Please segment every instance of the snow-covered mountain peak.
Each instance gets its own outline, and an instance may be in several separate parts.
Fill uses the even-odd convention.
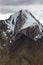
[[[7,27],[5,33],[10,36],[20,33],[20,31],[28,28],[32,28],[33,29],[34,28],[34,30],[36,29],[37,30],[34,34],[37,33],[37,31],[38,31],[38,34],[37,35],[35,35],[35,38],[37,38],[38,35],[38,38],[40,38],[41,37],[40,34],[42,35],[42,30],[43,30],[43,27],[42,24],[34,17],[34,15],[30,12],[28,10],[21,10],[16,12],[16,13],[12,14],[8,19],[5,20],[3,20],[5,22],[4,24],[7,25]],[[38,29],[37,29],[37,26],[38,26]],[[38,30],[39,29],[39,31]],[[34,31],[33,31],[34,32]],[[31,33],[31,32],[30,32]],[[40,36],[40,37],[39,36]]]

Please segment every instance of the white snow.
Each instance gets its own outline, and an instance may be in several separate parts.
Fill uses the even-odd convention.
[[[35,40],[36,42],[36,40],[41,38],[41,35],[39,34],[33,38]]]
[[[11,39],[10,42],[11,43],[12,43]]]
[[[29,12],[24,11],[24,13],[27,17],[26,22],[21,29],[24,29],[28,27],[32,26],[36,24],[39,24],[35,21],[34,17],[33,19],[32,17],[29,13]]]
[[[16,23],[17,15],[18,17],[19,13],[18,10],[14,15],[13,13],[10,21],[8,19],[8,24],[6,21],[6,24],[8,25],[7,29],[8,28],[7,32],[8,30],[9,34],[12,30],[12,36],[14,34],[14,30]],[[14,24],[12,24],[12,20],[14,19]]]
[[[42,25],[43,23],[43,7],[42,10],[38,9],[32,9],[30,10],[33,15],[39,20]]]
[[[12,13],[8,13],[4,14],[0,13],[0,20],[4,20],[9,18]]]
[[[3,31],[4,36],[7,36],[5,32]]]

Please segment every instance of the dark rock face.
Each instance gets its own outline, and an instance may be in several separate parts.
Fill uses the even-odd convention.
[[[41,63],[42,65],[42,60],[43,58],[40,58],[40,56],[43,57],[43,50],[42,52],[43,45],[42,47],[43,43],[43,42],[39,41],[41,40],[36,41],[32,40],[34,39],[28,38],[24,35],[22,35],[19,39],[15,41],[15,45],[13,41],[13,43],[10,48],[9,50],[10,50],[9,54],[11,58],[14,58],[12,59],[16,58],[19,59],[17,61],[20,62],[22,65],[23,58],[25,61],[24,60],[24,64],[26,60],[28,64],[34,65],[38,64],[37,65]],[[41,52],[42,55],[40,55]],[[22,61],[18,61],[19,60],[20,60]],[[41,61],[41,62],[40,63],[40,61]]]
[[[2,30],[6,31],[7,27],[7,25],[6,25],[4,20],[0,20],[0,30]]]
[[[35,25],[32,25],[25,28],[22,28],[23,26],[27,21],[28,17],[26,16],[27,12],[27,10],[25,13],[21,10],[18,12],[19,14],[15,16],[15,15],[11,15],[9,18],[9,19],[4,20],[0,20],[0,65],[43,65],[43,39],[42,32],[43,34],[42,30],[43,28],[41,24],[39,24],[41,23],[37,21],[37,20],[34,16],[33,17],[31,13],[28,13],[31,17],[35,19],[36,21]],[[15,23],[15,18],[16,16],[16,21]]]
[[[25,15],[22,15],[22,10],[17,18],[16,22],[15,31],[16,33],[19,32],[19,31],[23,25],[26,21],[24,17],[23,16]]]
[[[38,25],[34,25],[36,26],[29,27],[26,29],[26,33],[28,37],[33,38],[39,34],[40,32]],[[24,33],[25,33],[25,32],[24,31]]]

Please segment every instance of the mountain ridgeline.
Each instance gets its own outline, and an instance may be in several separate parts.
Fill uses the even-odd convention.
[[[33,28],[33,30],[30,33],[33,31],[34,32],[35,32],[33,35],[38,36],[42,35],[43,32],[42,32],[43,31],[43,25],[34,17],[34,15],[33,16],[31,12],[29,12],[27,10],[21,10],[17,12],[15,14],[13,14],[9,17],[9,19],[6,19],[6,20],[0,20],[0,30],[3,30],[3,32],[5,32],[7,36],[8,35],[8,36],[13,36],[14,35],[15,36],[17,34],[20,33],[21,30],[23,30],[27,28],[28,29],[29,28],[31,30]],[[36,29],[39,29],[36,31]],[[34,30],[34,31],[33,30]],[[29,31],[28,31],[29,32]],[[25,34],[25,33],[24,33]],[[35,33],[36,33],[36,34]]]

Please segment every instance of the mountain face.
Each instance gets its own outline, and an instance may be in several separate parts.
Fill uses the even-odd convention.
[[[5,33],[5,35],[11,37],[14,35],[14,36],[17,35],[18,33],[20,33],[21,30],[25,30],[26,29],[30,30],[28,32],[26,31],[27,33],[26,34],[28,33],[28,35],[27,36],[29,35],[29,37],[33,38],[35,41],[37,37],[37,39],[40,38],[43,35],[43,32],[42,31],[43,31],[43,27],[41,23],[32,14],[31,12],[28,12],[27,10],[21,10],[17,12],[15,14],[13,14],[9,17],[9,19],[6,19],[6,20],[0,20],[0,30],[2,30]],[[24,33],[25,34],[25,32]],[[29,33],[28,33],[29,32]],[[31,34],[32,33],[32,34]]]
[[[22,10],[18,11],[10,16],[8,19],[4,20],[0,20],[0,54],[1,58],[0,59],[1,59],[0,63],[2,64],[0,65],[10,65],[5,63],[10,61],[7,61],[11,59],[7,59],[10,57],[8,56],[13,56],[14,54],[14,57],[19,56],[20,56],[21,59],[22,52],[21,49],[25,50],[26,52],[23,51],[24,56],[23,56],[23,59],[25,59],[23,62],[26,61],[26,63],[28,63],[27,60],[30,61],[32,61],[33,64],[29,64],[32,65],[36,65],[38,64],[33,62],[35,62],[36,58],[34,61],[35,56],[33,59],[32,53],[34,52],[37,53],[35,52],[37,48],[38,49],[39,51],[38,51],[36,52],[42,51],[43,47],[43,44],[42,45],[42,46],[41,50],[40,50],[39,49],[40,49],[41,44],[42,42],[43,43],[43,26],[34,16],[31,12],[29,12],[26,10]],[[26,59],[27,57],[29,59]],[[30,60],[31,57],[32,60]],[[4,63],[4,64],[1,63],[5,62]],[[25,56],[26,54],[26,57],[24,57]],[[16,58],[15,60],[17,61]],[[2,59],[3,57],[3,61]]]

